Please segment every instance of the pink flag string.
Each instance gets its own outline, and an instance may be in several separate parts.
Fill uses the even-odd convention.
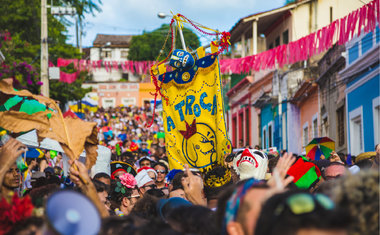
[[[67,73],[60,71],[60,77],[59,81],[71,84],[72,83],[77,79],[78,75],[77,73],[71,73],[73,74]]]

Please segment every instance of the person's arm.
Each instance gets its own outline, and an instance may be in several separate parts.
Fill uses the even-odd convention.
[[[43,171],[47,168],[48,164],[47,160],[46,159],[42,159],[39,165],[39,168],[40,172],[45,172]]]
[[[88,174],[88,170],[83,163],[82,163],[78,161],[71,161],[70,159],[69,164],[71,165],[70,170],[70,178],[77,186],[81,188],[83,193],[92,201],[97,208],[102,218],[108,217],[109,213],[107,209],[104,204],[100,201],[99,197],[98,197],[96,189],[90,178]]]
[[[193,174],[190,170],[188,165],[186,163],[185,168],[185,177],[182,178],[182,183],[186,197],[189,201],[195,205],[207,206],[207,201],[203,194],[203,181],[201,177],[194,175]]]
[[[6,173],[12,165],[21,154],[27,150],[26,146],[17,140],[13,138],[10,138],[7,143],[0,147],[0,186],[2,185],[4,177]]]
[[[291,166],[292,166],[296,159],[293,155],[292,153],[284,153],[284,154],[278,161],[275,168],[274,169],[273,176],[269,179],[267,183],[270,187],[279,191],[281,191],[289,184],[293,181],[294,177],[293,176],[285,177],[287,176],[287,172]]]

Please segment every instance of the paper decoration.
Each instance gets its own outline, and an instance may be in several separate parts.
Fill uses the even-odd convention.
[[[77,118],[63,117],[57,103],[53,100],[40,95],[35,95],[26,90],[15,90],[10,82],[6,80],[0,80],[0,127],[11,132],[18,133],[30,131],[36,129],[39,139],[48,138],[58,141],[68,157],[73,160],[78,159],[83,150],[86,150],[86,164],[89,168],[95,163],[97,156],[96,150],[98,142],[96,124],[95,122],[85,122]]]

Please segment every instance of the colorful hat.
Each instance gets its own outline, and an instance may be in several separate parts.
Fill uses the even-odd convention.
[[[157,178],[157,173],[153,168],[145,166],[146,167],[142,167],[137,170],[138,173],[142,171],[142,170],[146,170],[148,172],[153,172],[156,176]]]
[[[143,170],[139,172],[135,177],[135,180],[136,178],[138,188],[141,188],[142,187],[146,184],[154,180],[151,178],[146,170]]]
[[[117,172],[123,171],[125,173],[129,173],[133,175],[134,176],[136,176],[137,172],[136,171],[133,167],[133,166],[128,163],[120,161],[114,161],[110,163],[111,169],[111,178],[115,179],[114,178],[116,177],[114,177]]]
[[[306,160],[302,158],[299,158],[289,169],[287,173],[289,175],[294,177],[293,181],[298,188],[307,189],[313,186],[320,180],[321,176],[321,172],[319,168],[313,163]]]

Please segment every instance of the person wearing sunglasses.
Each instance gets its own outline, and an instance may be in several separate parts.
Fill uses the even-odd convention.
[[[157,177],[155,181],[155,186],[156,184],[157,188],[163,190],[163,191],[167,196],[169,192],[168,190],[168,186],[165,181],[165,180],[168,170],[167,166],[163,163],[159,162],[154,166],[154,169],[157,173]]]
[[[347,228],[350,222],[350,218],[347,213],[343,209],[336,207],[333,201],[323,194],[313,194],[306,192],[296,190],[298,191],[289,191],[275,195],[268,199],[264,204],[256,224],[255,235],[275,235],[279,234],[284,235],[347,235],[348,233]]]
[[[111,203],[111,208],[115,213],[116,215],[121,216],[128,215],[132,210],[134,206],[140,197],[139,190],[138,192],[136,179],[130,173],[126,173],[111,182],[111,192],[108,199],[110,199]]]

